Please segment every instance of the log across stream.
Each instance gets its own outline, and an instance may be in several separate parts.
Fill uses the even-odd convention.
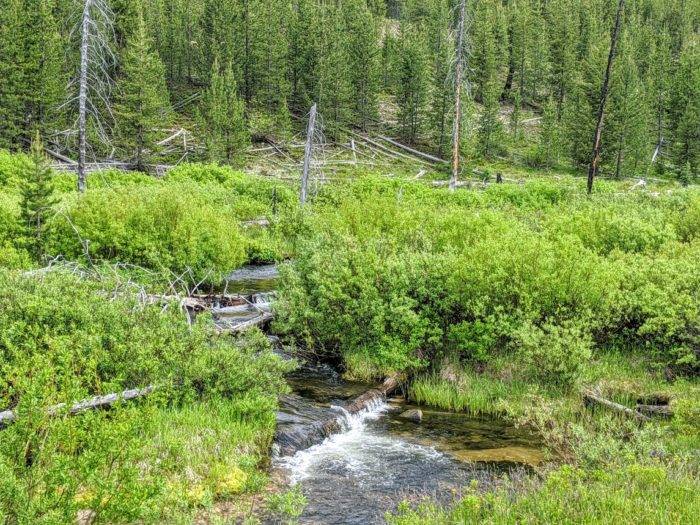
[[[362,524],[383,523],[385,514],[405,499],[416,501],[428,496],[448,504],[476,479],[486,488],[506,472],[525,471],[542,460],[538,438],[499,420],[477,418],[421,407],[424,419],[419,423],[400,418],[400,414],[411,407],[402,397],[391,397],[396,385],[391,382],[375,385],[346,381],[328,365],[306,363],[287,377],[292,393],[281,398],[271,467],[275,478],[286,484],[299,486],[308,500],[299,523],[320,524]],[[271,292],[274,288],[273,270],[264,266],[257,274],[254,267],[234,274],[229,290],[241,293]],[[261,276],[261,287],[256,286],[256,274]]]

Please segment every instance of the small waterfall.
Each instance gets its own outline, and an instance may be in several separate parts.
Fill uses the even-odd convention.
[[[343,407],[339,406],[330,407],[340,413],[335,420],[334,431],[326,435],[323,441],[307,448],[301,448],[292,455],[283,456],[284,448],[279,446],[279,439],[276,444],[274,461],[277,466],[287,470],[289,474],[291,483],[295,483],[309,476],[316,459],[324,457],[344,448],[348,442],[360,442],[371,437],[365,433],[367,422],[378,419],[389,410],[389,405],[382,400],[378,398],[369,403],[365,409],[352,414]]]
[[[355,431],[359,431],[363,428],[366,421],[378,418],[390,408],[381,398],[377,397],[368,402],[364,408],[352,414],[345,408],[337,405],[331,406],[332,410],[338,414],[334,417],[324,417],[307,425],[293,426],[282,430],[278,428],[275,438],[275,445],[276,455],[280,457],[287,457],[318,444],[334,435]]]

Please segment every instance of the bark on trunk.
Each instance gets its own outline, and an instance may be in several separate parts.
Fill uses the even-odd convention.
[[[597,116],[597,120],[593,143],[593,148],[589,167],[587,185],[587,191],[589,195],[592,193],[594,179],[597,174],[598,166],[600,159],[600,153],[601,139],[605,108],[608,96],[610,79],[613,63],[616,55],[617,45],[621,24],[622,13],[624,8],[624,0],[619,0],[614,27],[611,39],[610,49],[602,86]]]
[[[78,134],[79,138],[78,179],[78,191],[83,193],[86,189],[86,160],[87,138],[86,134],[87,116],[88,76],[88,68],[89,62],[88,58],[91,20],[90,17],[90,11],[92,0],[85,0],[82,18],[82,26],[80,60],[79,98]]]
[[[315,125],[317,109],[317,104],[314,103],[310,111],[305,149],[305,153],[302,177],[300,195],[300,202],[302,205],[306,203],[308,192],[308,181],[309,173],[313,152],[313,140],[315,129]]]
[[[460,0],[460,11],[457,32],[456,60],[455,71],[455,112],[453,126],[452,149],[452,175],[449,186],[452,191],[456,189],[460,166],[460,143],[461,121],[461,95],[463,68],[462,60],[463,56],[466,9],[466,0]]]

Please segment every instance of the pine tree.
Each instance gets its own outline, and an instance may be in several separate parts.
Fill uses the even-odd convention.
[[[256,107],[282,121],[275,122],[277,126],[287,127],[289,123],[289,116],[287,112],[287,102],[290,96],[290,87],[288,79],[289,33],[289,26],[292,13],[291,3],[287,0],[256,0],[250,6],[252,47],[251,56],[252,82],[253,99]]]
[[[399,59],[397,72],[398,80],[396,100],[398,107],[398,123],[402,139],[410,143],[415,143],[422,131],[424,120],[424,113],[427,101],[428,87],[428,61],[426,45],[421,35],[413,28],[409,26],[404,26],[401,33]]]
[[[569,0],[553,0],[547,3],[549,24],[548,31],[549,48],[548,52],[549,66],[549,93],[555,97],[557,114],[557,119],[561,121],[566,98],[573,86],[576,59],[574,19]]]
[[[610,171],[614,172],[616,177],[631,176],[637,172],[648,155],[650,142],[650,121],[647,100],[640,81],[637,66],[632,55],[632,50],[627,42],[622,42],[616,73],[612,84],[607,129],[607,147],[603,153],[603,163],[608,166]]]
[[[343,9],[345,32],[348,36],[347,45],[349,80],[351,88],[351,107],[353,123],[364,130],[378,117],[378,97],[380,85],[380,57],[379,40],[377,24],[371,12],[367,7],[366,0],[350,0],[343,3]]]
[[[41,0],[1,0],[0,5],[0,108],[0,145],[17,148],[30,141],[34,130],[46,131],[56,123],[58,106],[64,98],[65,84],[62,67],[61,39],[49,2]]]
[[[236,0],[204,0],[204,6],[201,21],[200,33],[202,37],[202,57],[199,74],[203,78],[208,78],[214,60],[218,58],[221,63],[233,63],[235,78],[242,78],[241,60],[245,58],[241,52],[239,42],[242,31],[239,22],[239,9]]]
[[[21,0],[0,0],[0,63],[0,123],[0,147],[10,148],[19,146],[19,137],[22,132],[23,122],[23,81],[21,39],[16,38],[20,31]]]
[[[671,135],[673,160],[676,166],[681,167],[689,164],[694,177],[700,172],[700,45],[693,45],[684,50],[681,56],[679,66],[673,82],[674,88],[670,108],[672,126]]]
[[[348,68],[349,58],[347,40],[342,14],[338,6],[331,4],[322,4],[321,9],[321,27],[320,38],[317,43],[316,56],[317,69],[315,70],[316,80],[316,88],[314,100],[318,100],[318,111],[324,119],[324,129],[329,136],[337,136],[340,132],[340,128],[350,123],[352,119],[352,88],[350,72]]]
[[[549,168],[554,167],[559,163],[561,152],[561,141],[559,129],[559,123],[557,119],[557,113],[556,104],[551,96],[544,107],[541,123],[539,140],[534,153],[534,163],[536,166]]]
[[[123,58],[121,70],[122,75],[118,82],[118,99],[115,108],[117,145],[132,158],[137,169],[144,170],[150,157],[156,154],[158,149],[157,143],[158,129],[168,126],[170,114],[170,106],[165,82],[164,67],[157,54],[152,50],[151,45],[142,16],[139,16],[137,28],[127,43]]]
[[[513,96],[513,108],[510,117],[510,129],[513,142],[517,143],[521,140],[522,136],[521,122],[522,118],[522,99],[519,91],[516,91]]]
[[[52,207],[58,201],[54,197],[54,190],[51,179],[51,170],[46,159],[38,130],[31,145],[31,156],[22,176],[22,183],[20,207],[21,213],[21,223],[24,231],[26,247],[37,261],[41,261],[44,254],[44,237],[47,220],[52,214]]]
[[[237,86],[230,63],[222,73],[219,66],[218,60],[215,59],[212,69],[210,85],[204,95],[203,106],[203,127],[206,131],[206,147],[210,160],[232,164],[239,160],[250,140],[246,126],[244,114],[245,103],[238,97]]]
[[[23,40],[23,74],[24,138],[29,142],[35,129],[44,132],[56,125],[57,117],[57,108],[65,97],[66,80],[63,70],[61,46],[62,42],[56,22],[53,16],[51,3],[44,0],[25,0],[23,7],[21,33]]]
[[[483,43],[483,52],[481,68],[481,92],[483,108],[479,121],[478,138],[478,152],[486,158],[491,158],[500,152],[502,135],[502,126],[499,116],[501,87],[499,83],[497,67],[496,44],[495,39],[486,37]]]
[[[454,43],[449,30],[452,20],[450,4],[443,0],[435,0],[432,4],[427,25],[427,30],[431,39],[430,43],[432,59],[430,109],[428,120],[432,141],[439,156],[445,155],[450,145],[452,129],[451,121],[454,110],[454,91],[452,65],[455,54]]]

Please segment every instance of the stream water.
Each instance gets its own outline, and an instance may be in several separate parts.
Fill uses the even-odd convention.
[[[312,524],[363,524],[383,523],[385,513],[394,509],[402,500],[417,501],[428,498],[444,503],[452,502],[475,479],[482,486],[493,484],[502,474],[526,469],[541,460],[537,439],[529,433],[497,420],[470,417],[421,407],[423,414],[422,422],[415,423],[401,417],[402,412],[412,407],[400,398],[373,401],[361,412],[351,415],[342,407],[372,386],[345,381],[329,366],[306,364],[287,378],[293,393],[282,397],[277,418],[277,436],[272,467],[276,477],[291,485],[298,485],[308,501],[299,523]],[[239,274],[246,293],[263,291],[255,283],[256,269],[249,268]],[[269,269],[265,267],[260,273],[266,292],[275,289]],[[331,432],[319,423],[329,420],[335,423]]]

